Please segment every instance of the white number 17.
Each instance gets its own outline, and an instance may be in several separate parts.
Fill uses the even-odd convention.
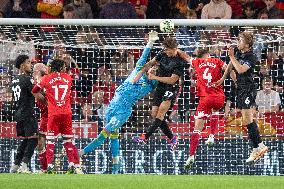
[[[52,86],[53,89],[54,87],[54,93],[55,91],[54,96],[56,101],[57,100],[59,99],[59,91],[58,93],[59,89],[64,89],[63,93],[60,100],[62,100],[60,101],[64,100],[65,97],[68,89],[68,85],[59,85],[57,86]]]

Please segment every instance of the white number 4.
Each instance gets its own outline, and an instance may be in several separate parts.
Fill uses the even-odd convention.
[[[54,96],[55,100],[58,100],[59,98],[59,91],[58,93],[59,89],[64,89],[63,93],[60,100],[62,100],[60,101],[64,100],[65,97],[68,89],[68,85],[60,85],[58,86],[52,86],[53,89],[54,87],[54,92],[55,92]]]
[[[204,71],[203,75],[203,79],[206,79],[208,84],[211,83],[212,79],[212,76],[210,72],[208,72],[209,70],[209,68],[206,68]]]

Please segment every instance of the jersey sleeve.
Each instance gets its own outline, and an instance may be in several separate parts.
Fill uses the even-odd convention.
[[[33,87],[32,79],[30,77],[26,77],[25,80],[25,86],[28,91],[32,91]]]
[[[219,65],[221,69],[223,68],[225,64],[221,59],[217,59]]]
[[[197,59],[193,59],[191,65],[192,63],[192,67],[195,69],[196,69],[197,61]]]
[[[175,69],[173,73],[174,74],[180,76],[184,75],[184,71],[186,63],[183,59],[182,61],[178,62],[180,63]]]
[[[32,87],[32,92],[35,93],[41,92],[39,91],[44,88],[45,78],[44,76],[42,79],[38,81],[36,85],[34,85],[33,89]]]
[[[161,60],[163,56],[163,52],[161,50],[155,57],[156,62],[157,61],[161,61]]]
[[[150,53],[151,48],[147,47],[143,50],[143,51],[141,56],[136,64],[136,67],[142,67],[146,64],[148,56]]]
[[[248,54],[250,55],[246,56],[246,58],[243,63],[244,64],[248,66],[250,68],[254,67],[257,61],[257,59],[255,55],[253,54]]]

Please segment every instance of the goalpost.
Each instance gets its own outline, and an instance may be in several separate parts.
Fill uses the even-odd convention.
[[[172,33],[161,33],[158,26],[162,20],[75,20],[51,19],[47,20],[35,19],[0,19],[0,75],[1,79],[0,146],[0,173],[8,172],[13,160],[18,141],[15,137],[15,123],[13,118],[12,95],[9,89],[9,84],[13,75],[18,73],[13,66],[13,62],[17,55],[24,53],[28,55],[36,62],[42,62],[46,64],[51,57],[58,56],[68,62],[75,87],[72,99],[73,123],[77,147],[83,148],[96,136],[103,126],[103,116],[108,100],[101,102],[93,91],[93,85],[100,79],[103,74],[110,73],[112,78],[112,82],[119,85],[136,64],[147,40],[147,33],[152,30],[158,31],[160,40],[155,43],[151,55],[152,59],[161,49],[161,42],[168,36],[175,36],[179,43],[179,48],[193,56],[197,48],[207,48],[212,55],[227,61],[227,48],[231,45],[235,46],[238,33],[242,31],[253,32],[255,37],[254,50],[259,62],[255,70],[255,80],[261,89],[260,81],[263,76],[270,74],[274,82],[275,90],[279,92],[283,104],[284,100],[283,93],[284,80],[283,65],[284,20],[222,20],[218,19],[206,20],[173,20],[176,30]],[[167,140],[159,130],[152,138],[148,144],[143,146],[132,142],[132,137],[145,132],[152,121],[151,116],[151,94],[141,100],[135,105],[132,116],[126,124],[122,127],[120,136],[121,158],[121,173],[130,174],[243,174],[270,175],[284,175],[284,149],[283,145],[284,123],[284,112],[269,112],[259,115],[257,119],[261,134],[270,150],[254,167],[249,167],[243,162],[249,155],[250,149],[245,126],[242,125],[239,114],[235,112],[232,82],[228,79],[224,82],[227,101],[227,108],[231,108],[230,115],[226,110],[219,111],[219,118],[218,133],[215,134],[216,140],[214,146],[206,146],[205,141],[210,133],[210,128],[206,127],[203,133],[195,164],[190,171],[185,171],[183,167],[188,156],[189,138],[193,128],[194,120],[193,116],[197,106],[198,100],[195,94],[195,77],[188,67],[183,78],[182,92],[176,102],[175,108],[169,114],[171,119],[169,123],[173,132],[179,135],[180,139],[177,151],[171,152]],[[102,147],[83,158],[82,164],[87,173],[110,173],[111,165],[111,156],[107,142]],[[55,163],[59,173],[67,167],[66,160],[60,144],[55,157]],[[37,152],[31,163],[33,171],[39,170]],[[35,115],[39,117],[39,111],[35,107]],[[112,93],[111,86],[107,92]]]

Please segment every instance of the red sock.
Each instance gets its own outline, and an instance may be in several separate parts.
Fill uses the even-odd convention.
[[[79,155],[78,150],[75,143],[73,143],[73,149],[74,159],[74,163],[75,165],[79,165],[80,163],[80,159]]]
[[[74,150],[73,150],[74,148],[72,142],[64,142],[64,146],[67,156],[69,164],[72,163],[74,163]]]
[[[197,147],[199,146],[200,132],[198,131],[193,131],[193,135],[192,133],[190,140],[190,145],[189,152],[190,156],[195,155],[196,153]]]
[[[55,146],[54,142],[47,141],[46,150],[46,157],[47,165],[53,164],[54,156],[54,146]]]
[[[42,150],[39,154],[39,159],[42,171],[43,170],[47,170],[47,162],[46,153],[46,149]]]
[[[211,134],[217,134],[218,132],[219,119],[219,115],[213,114],[210,116],[210,122]]]

